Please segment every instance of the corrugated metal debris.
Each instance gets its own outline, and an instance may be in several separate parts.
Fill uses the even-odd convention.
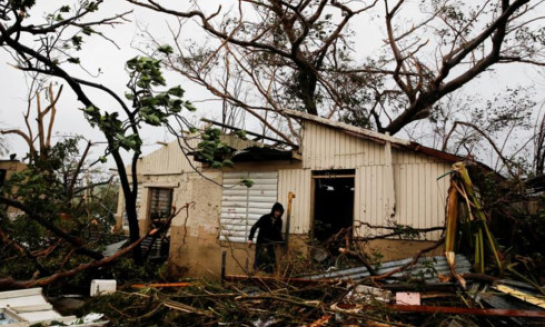
[[[511,280],[499,280],[490,288],[487,284],[478,294],[476,300],[487,306],[497,309],[516,310],[524,310],[541,311],[545,316],[545,310],[537,303],[531,303],[534,301],[525,301],[525,299],[520,297],[520,295],[524,295],[529,299],[540,299],[543,301],[543,295],[536,290],[534,286],[522,282]],[[527,322],[524,320],[519,318],[510,318],[511,322],[520,326],[526,326]],[[511,290],[515,290],[516,294],[509,294],[510,292],[505,292],[498,291],[498,286],[501,291],[502,286],[506,287]]]
[[[410,278],[421,279],[428,283],[432,283],[437,282],[437,276],[448,276],[451,274],[450,269],[444,256],[436,256],[434,257],[424,257],[419,259],[418,263],[404,270],[394,274],[390,277],[397,279],[404,278]],[[320,280],[333,279],[340,280],[344,282],[349,282],[359,283],[364,279],[371,276],[367,268],[362,266],[362,267],[351,268],[333,271],[325,273],[304,277],[311,280]],[[406,259],[398,260],[386,262],[377,267],[377,274],[384,275],[409,263],[414,259],[408,258]],[[473,265],[462,255],[456,255],[456,273],[461,274],[468,273]]]
[[[37,324],[41,324],[47,326],[54,321],[56,325],[63,324],[78,327],[104,326],[108,324],[108,320],[103,320],[101,314],[91,314],[85,317],[79,319],[75,316],[63,316],[56,311],[43,295],[41,288],[33,288],[29,289],[0,292],[0,325],[7,327],[25,327]]]

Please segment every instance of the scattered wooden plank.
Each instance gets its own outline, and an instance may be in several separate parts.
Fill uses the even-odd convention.
[[[487,309],[473,308],[451,307],[429,306],[392,305],[386,305],[387,308],[400,312],[434,313],[447,314],[469,315],[484,316],[516,317],[545,318],[545,311],[521,310],[499,309]]]
[[[162,287],[187,287],[191,285],[190,283],[184,282],[181,282],[177,283],[167,283],[147,284],[135,284],[131,285],[131,287],[136,288],[155,287],[153,288]]]

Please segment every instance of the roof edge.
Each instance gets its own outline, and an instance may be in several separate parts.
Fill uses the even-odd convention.
[[[366,129],[361,128],[344,123],[335,121],[321,117],[298,111],[288,109],[284,109],[279,112],[285,115],[292,117],[299,118],[305,120],[312,121],[324,125],[353,132],[369,138],[385,142],[389,142],[405,146],[409,146],[413,142],[397,138],[389,135]]]

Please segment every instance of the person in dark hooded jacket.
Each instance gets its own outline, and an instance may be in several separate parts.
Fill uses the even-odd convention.
[[[276,245],[282,243],[283,239],[281,234],[282,224],[282,220],[281,218],[284,212],[283,206],[278,202],[273,205],[270,213],[262,216],[251,228],[248,241],[248,246],[251,247],[256,230],[259,229],[256,245],[256,251],[254,265],[254,270],[262,270],[268,273],[273,273],[276,266]]]

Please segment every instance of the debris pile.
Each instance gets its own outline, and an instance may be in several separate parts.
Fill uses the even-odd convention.
[[[197,280],[172,285],[159,283],[153,287],[141,287],[122,290],[112,294],[93,298],[83,309],[104,312],[111,321],[112,327],[131,324],[173,326],[182,324],[188,326],[381,326],[501,326],[516,324],[522,326],[545,325],[545,310],[542,296],[531,285],[505,280],[498,280],[493,283],[469,280],[466,291],[453,281],[442,282],[436,273],[434,279],[430,278],[416,282],[410,278],[370,285],[359,284],[332,278],[318,279],[316,275],[311,278],[248,277],[244,280],[224,281],[223,285]]]

